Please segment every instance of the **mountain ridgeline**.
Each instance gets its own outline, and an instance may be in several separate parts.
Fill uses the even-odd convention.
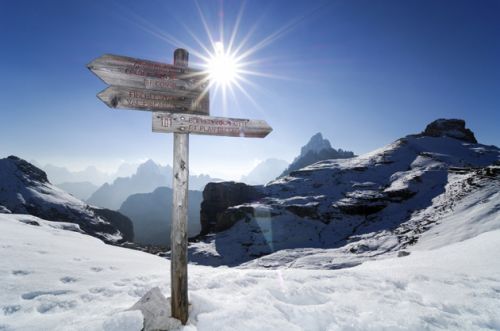
[[[160,187],[170,187],[172,182],[172,167],[168,165],[162,166],[149,159],[148,161],[140,165],[137,169],[136,173],[129,177],[121,177],[114,180],[111,184],[105,183],[94,192],[87,201],[91,204],[115,210],[118,210],[129,196],[139,193],[150,193]],[[207,175],[191,175],[189,178],[189,187],[193,190],[201,190],[208,182],[219,181],[219,179],[213,178]]]
[[[324,160],[295,170],[264,186],[247,186],[241,183],[213,183],[205,188],[201,214],[202,227],[206,236],[190,246],[190,260],[202,264],[273,268],[284,267],[341,268],[356,265],[366,260],[387,256],[404,256],[405,251],[434,229],[434,235],[451,241],[463,240],[482,231],[500,228],[498,202],[500,187],[500,148],[479,144],[463,120],[450,120],[440,119],[429,124],[422,133],[409,135],[375,151],[356,157]],[[319,135],[312,138],[314,149],[303,148],[301,156],[309,154],[311,150],[328,150],[328,145]],[[242,191],[249,194],[235,194]]]
[[[133,226],[131,221],[125,216],[115,211],[94,207],[87,204],[50,183],[45,172],[26,161],[15,156],[10,156],[0,160],[0,213],[29,214],[49,221],[72,223],[78,225],[77,230],[101,239],[109,243],[119,243],[133,240]]]

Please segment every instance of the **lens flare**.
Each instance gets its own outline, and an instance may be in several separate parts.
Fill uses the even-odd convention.
[[[241,66],[238,62],[235,56],[225,51],[224,46],[222,42],[215,42],[214,47],[214,52],[210,56],[208,60],[206,65],[209,76],[210,81],[217,85],[224,87],[227,87],[236,81],[239,77],[239,70]]]

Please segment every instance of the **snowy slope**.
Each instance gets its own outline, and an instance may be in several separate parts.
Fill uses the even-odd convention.
[[[500,252],[500,230],[493,230],[460,242],[429,250],[423,247],[402,258],[393,258],[365,263],[357,267],[341,270],[303,270],[290,268],[281,270],[256,270],[217,268],[189,265],[189,284],[191,312],[188,324],[180,330],[351,330],[500,330],[500,261],[494,252]],[[159,286],[165,296],[169,296],[169,264],[167,260],[145,253],[107,245],[96,239],[82,234],[61,229],[64,224],[45,221],[31,216],[0,214],[0,330],[5,331],[52,330],[67,331],[76,330],[139,331],[142,327],[142,314],[137,311],[125,311],[150,289]],[[29,225],[35,220],[40,226]]]
[[[252,260],[250,267],[260,266],[268,268],[286,266],[320,268],[339,268],[356,265],[370,258],[395,253],[418,241],[421,234],[443,219],[468,219],[474,205],[486,198],[489,194],[500,190],[500,175],[498,167],[479,169],[498,162],[500,157],[499,148],[451,138],[444,134],[438,137],[422,135],[407,136],[373,152],[350,159],[322,161],[296,171],[269,184],[263,189],[267,197],[254,202],[230,208],[225,211],[225,220],[231,219],[235,223],[229,230],[215,234],[192,246],[190,250],[192,262],[210,265],[240,265]],[[474,210],[480,220],[482,215],[490,215],[485,222],[493,228],[498,226],[500,213],[497,205],[490,203]],[[436,213],[441,210],[446,211],[468,194],[477,190],[481,191],[464,202],[461,211],[454,214]],[[322,249],[333,249],[336,257],[330,260],[321,258]],[[318,258],[309,257],[306,263],[303,258],[312,254]]]
[[[78,224],[81,230],[109,242],[118,242],[133,239],[133,230],[131,221],[124,216],[114,211],[92,207],[50,183],[45,172],[25,161],[14,156],[10,156],[0,160],[0,206],[4,207],[6,211],[21,214],[28,214],[56,221],[73,223]]]

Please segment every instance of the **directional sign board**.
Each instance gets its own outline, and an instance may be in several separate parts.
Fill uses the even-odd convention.
[[[153,114],[153,132],[178,133],[188,133],[204,135],[230,136],[235,137],[242,137],[263,138],[271,132],[272,128],[263,120],[256,120],[216,117],[198,115],[184,114],[175,114],[169,113],[157,112]]]
[[[118,86],[111,86],[99,93],[98,98],[111,108],[130,109],[157,111],[165,111],[204,114],[209,114],[209,106],[208,95],[200,100],[194,99],[187,96],[183,95],[182,91],[175,93],[141,89]]]
[[[116,55],[106,54],[89,63],[87,67],[107,84],[165,91],[183,89],[198,92],[202,92],[208,84],[208,75],[200,70],[157,62]]]
[[[127,87],[131,90],[119,89],[104,90],[99,96],[108,106],[119,108],[129,108],[145,110],[182,111],[209,115],[209,102],[207,89],[208,83],[208,75],[202,71],[180,66],[122,56],[106,54],[92,61],[86,66],[107,84],[117,87]],[[166,102],[165,96],[179,97],[178,102],[182,98],[190,99],[195,103],[184,109],[187,105],[173,102]],[[131,102],[127,102],[127,93]]]

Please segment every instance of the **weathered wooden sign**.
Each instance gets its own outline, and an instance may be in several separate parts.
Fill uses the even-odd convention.
[[[166,132],[174,134],[173,180],[173,197],[171,243],[171,306],[172,316],[185,324],[188,319],[187,245],[187,224],[189,164],[189,133],[207,135],[263,138],[273,130],[265,121],[205,116],[209,114],[208,79],[206,74],[201,71],[188,68],[188,52],[183,49],[176,49],[174,53],[174,65],[114,55],[104,55],[91,62],[87,67],[106,83],[112,85],[98,94],[98,98],[111,108],[122,108],[154,111],[152,124],[154,132]]]
[[[106,54],[89,63],[87,67],[107,84],[171,92],[176,92],[179,90],[183,90],[195,92],[192,96],[197,96],[207,88],[208,84],[208,74],[200,70],[180,66],[116,55]]]
[[[155,111],[164,111],[190,113],[205,114],[209,115],[209,105],[208,94],[199,100],[187,96],[181,91],[177,93],[141,89],[119,86],[111,86],[101,92],[96,96],[101,100],[110,108],[133,109]]]
[[[158,112],[153,114],[153,119],[152,128],[154,132],[177,133],[190,133],[204,135],[209,135],[258,138],[265,138],[273,129],[263,120],[255,120],[231,118],[204,116],[200,115],[180,114]]]

